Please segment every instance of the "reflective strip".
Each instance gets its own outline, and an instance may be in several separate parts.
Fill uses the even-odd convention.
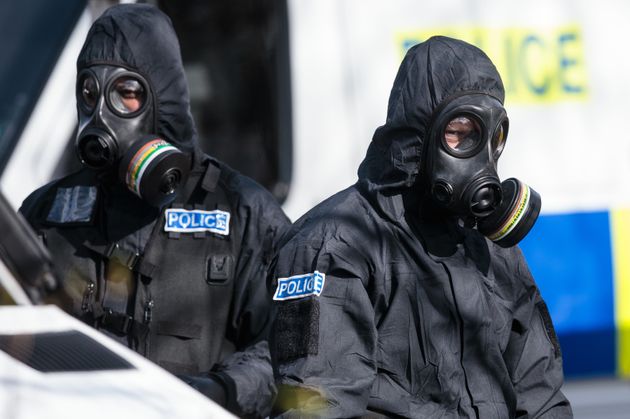
[[[496,232],[487,237],[493,241],[498,241],[507,236],[518,224],[520,220],[525,213],[525,210],[529,204],[531,194],[529,186],[524,184],[519,181],[521,188],[520,194],[517,205],[501,228]]]
[[[70,188],[58,188],[56,194],[55,199],[47,216],[46,220],[50,222],[59,223],[89,223],[92,219],[98,193],[96,187],[92,186],[79,186],[81,185]]]
[[[615,320],[617,331],[617,374],[622,377],[630,378],[630,256],[630,209],[611,210],[611,231],[613,245],[614,277],[614,284]]]

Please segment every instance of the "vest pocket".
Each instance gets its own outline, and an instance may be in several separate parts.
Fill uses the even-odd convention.
[[[206,272],[206,282],[211,285],[223,285],[229,282],[230,278],[233,276],[234,264],[232,256],[227,254],[217,254],[219,255],[214,255],[208,258]]]
[[[200,339],[202,329],[201,325],[190,323],[177,322],[165,321],[159,321],[157,324],[157,328],[156,332],[158,335],[162,335],[178,337],[184,339]]]

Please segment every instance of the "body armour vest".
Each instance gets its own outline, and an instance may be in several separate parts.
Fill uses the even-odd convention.
[[[65,294],[58,303],[67,311],[108,334],[169,371],[178,374],[189,374],[209,370],[215,363],[236,350],[237,336],[231,336],[228,328],[235,286],[235,269],[241,248],[242,228],[238,217],[230,217],[235,211],[219,181],[223,171],[210,159],[191,173],[181,198],[162,211],[153,215],[133,214],[109,205],[99,191],[89,172],[81,171],[65,188],[63,181],[49,190],[50,199],[44,199],[39,212],[39,233],[54,256],[58,275],[64,283]]]

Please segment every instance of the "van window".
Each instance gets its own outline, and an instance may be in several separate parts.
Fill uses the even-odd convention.
[[[86,5],[87,0],[67,0],[61,1],[39,0],[27,1],[0,1],[0,50],[2,54],[0,65],[0,172],[3,170],[49,76],[67,40]],[[71,96],[75,93],[69,92]]]
[[[270,190],[281,203],[288,193],[292,158],[291,133],[291,107],[287,0],[231,0],[217,1],[195,0],[160,0],[155,2],[171,19],[179,38],[190,89],[192,110],[203,150],[257,181]]]

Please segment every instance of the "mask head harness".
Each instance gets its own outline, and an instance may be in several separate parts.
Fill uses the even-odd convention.
[[[476,222],[478,230],[501,246],[509,247],[519,242],[531,229],[540,211],[540,197],[533,189],[513,178],[500,182],[497,172],[497,162],[504,148],[509,128],[509,121],[505,110],[500,101],[486,94],[468,92],[445,101],[435,112],[429,129],[426,162],[428,189],[434,202],[449,212],[464,218],[472,218]]]
[[[138,73],[124,68],[108,65],[95,65],[82,70],[77,77],[76,95],[79,119],[79,128],[75,146],[79,158],[85,166],[98,171],[113,171],[118,173],[118,177],[132,192],[152,205],[160,207],[172,201],[187,178],[191,164],[190,156],[154,134],[157,130],[156,100],[150,85],[146,79]]]

